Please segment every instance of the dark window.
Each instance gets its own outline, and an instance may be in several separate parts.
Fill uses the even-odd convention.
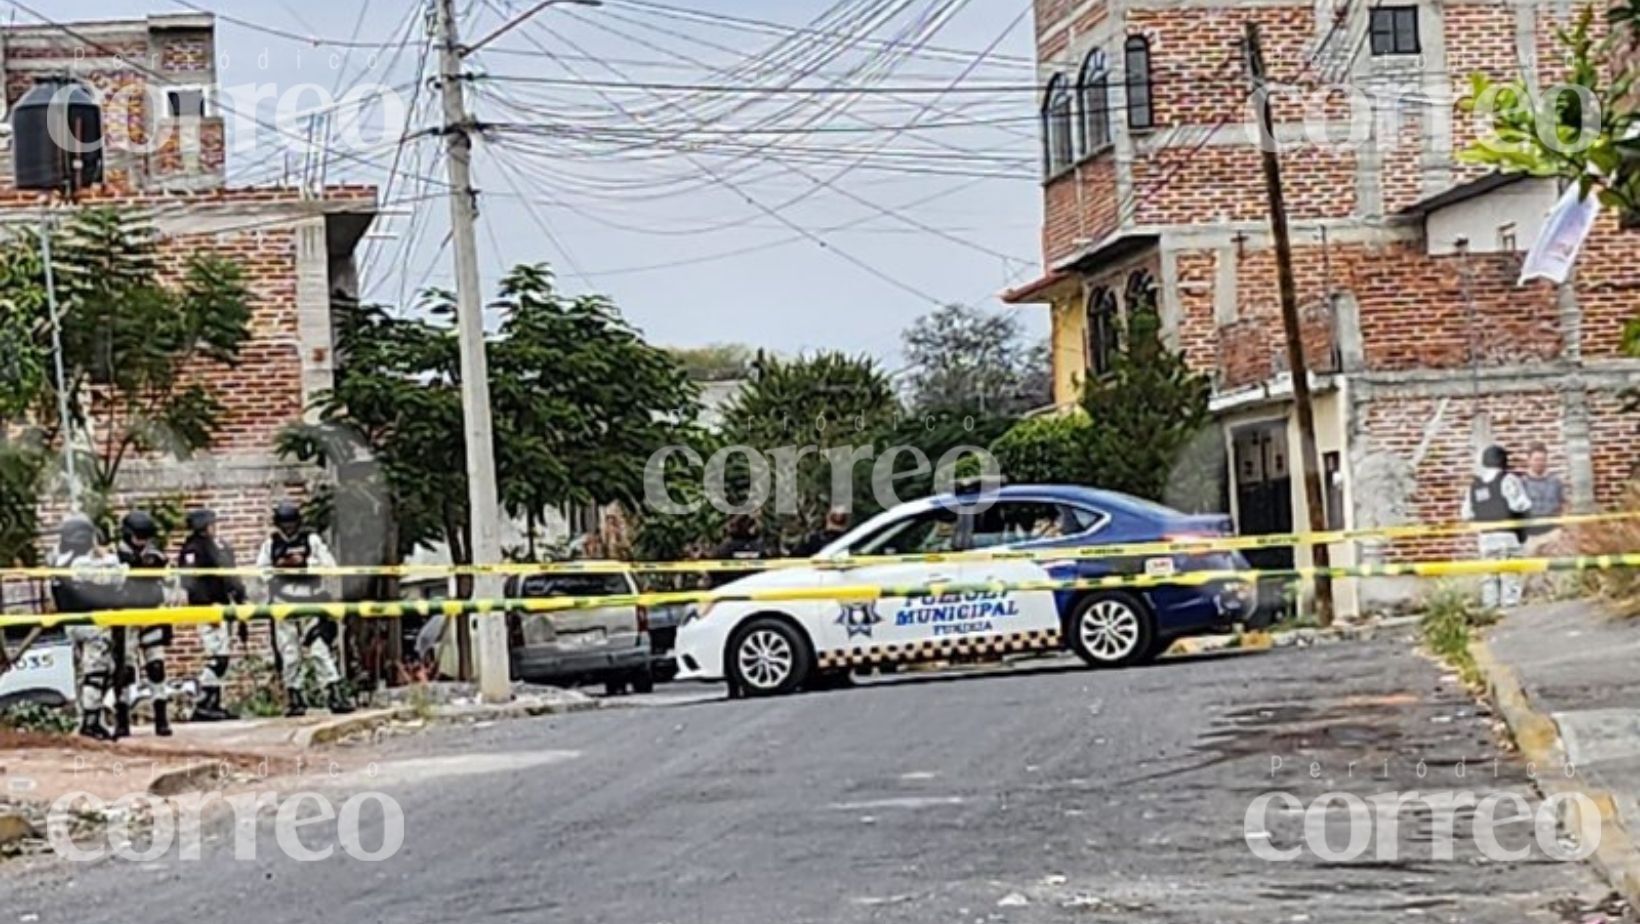
[[[972,547],[978,550],[1082,535],[1098,525],[1102,518],[1091,512],[1069,506],[1043,502],[1002,501],[976,514],[973,528]]]
[[[179,88],[166,91],[169,114],[172,118],[193,117],[203,117],[207,115],[207,98],[203,88]]]
[[[1414,6],[1376,6],[1370,10],[1370,26],[1371,52],[1374,56],[1419,54],[1420,50],[1418,27],[1418,8]]]
[[[1071,90],[1065,76],[1059,73],[1050,80],[1044,99],[1042,111],[1045,171],[1050,177],[1070,167],[1074,159],[1073,120],[1073,102]]]
[[[635,591],[626,575],[614,573],[602,574],[581,574],[527,575],[522,578],[522,596],[526,598],[542,598],[631,595]]]
[[[1141,311],[1154,313],[1157,309],[1157,287],[1153,276],[1148,271],[1140,269],[1130,274],[1125,291],[1126,308],[1130,315]]]
[[[1125,61],[1125,79],[1128,123],[1131,129],[1146,130],[1154,127],[1155,121],[1152,100],[1152,82],[1150,48],[1149,40],[1142,36],[1130,36],[1124,45]]]
[[[1118,306],[1115,294],[1109,288],[1098,288],[1088,295],[1086,313],[1086,349],[1088,369],[1096,376],[1103,376],[1111,370],[1116,351],[1119,345]]]
[[[1323,464],[1325,483],[1325,514],[1326,528],[1331,531],[1345,530],[1343,477],[1341,469],[1341,454],[1337,452],[1324,453]]]
[[[957,545],[959,517],[955,511],[944,508],[936,508],[889,524],[856,543],[850,550],[850,555],[888,555],[933,553],[955,551]]]
[[[1104,53],[1096,49],[1088,55],[1084,62],[1079,81],[1080,113],[1082,154],[1090,154],[1098,151],[1111,143],[1109,74]]]

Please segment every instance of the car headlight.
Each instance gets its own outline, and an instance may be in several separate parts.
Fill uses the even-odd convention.
[[[680,623],[680,627],[686,627],[703,619],[709,612],[713,605],[711,602],[698,605],[691,605],[686,608],[684,615]]]

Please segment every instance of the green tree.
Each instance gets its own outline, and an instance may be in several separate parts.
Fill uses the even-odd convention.
[[[833,352],[825,352],[786,360],[760,353],[748,383],[724,411],[723,438],[725,445],[751,447],[770,462],[769,484],[792,486],[795,498],[769,497],[763,507],[765,529],[792,539],[820,520],[829,505],[844,501],[833,497],[834,478],[846,477],[854,493],[855,510],[871,510],[870,473],[873,462],[863,457],[846,476],[834,475],[827,451],[869,447],[874,454],[881,445],[883,434],[896,426],[902,413],[889,378],[872,359]],[[745,453],[735,453],[728,460],[725,482],[727,504],[737,506],[749,501],[755,482]],[[797,516],[783,520],[776,512],[783,507],[796,507]]]
[[[630,503],[641,496],[644,465],[696,412],[692,389],[681,370],[664,351],[651,346],[600,296],[562,297],[544,266],[519,266],[505,277],[495,307],[504,321],[487,344],[500,497],[508,513],[537,523],[547,509],[574,502]],[[322,425],[294,427],[281,438],[286,455],[337,469],[365,453],[373,459],[375,476],[361,503],[379,509],[392,528],[387,553],[400,560],[416,548],[444,543],[457,564],[472,561],[465,452],[462,440],[461,378],[453,293],[436,289],[424,294],[413,316],[398,316],[380,306],[337,305],[339,366],[336,387],[317,401]]]
[[[1556,30],[1569,67],[1566,83],[1577,92],[1560,92],[1551,97],[1535,94],[1525,75],[1500,82],[1484,74],[1473,75],[1464,107],[1490,121],[1491,137],[1484,135],[1460,154],[1462,160],[1514,173],[1560,177],[1581,184],[1584,196],[1594,192],[1605,206],[1640,215],[1640,116],[1637,112],[1636,78],[1640,78],[1640,0],[1628,0],[1607,10],[1605,37],[1597,36],[1593,6],[1584,6],[1571,28]]]
[[[1160,501],[1167,497],[1169,485],[1185,452],[1210,421],[1211,380],[1190,368],[1182,352],[1170,351],[1161,338],[1159,317],[1154,310],[1140,309],[1129,314],[1126,347],[1119,352],[1108,375],[1088,378],[1080,404],[1089,421],[1084,450],[1092,479],[1101,487]]]
[[[744,344],[720,343],[699,347],[672,347],[667,350],[681,366],[691,381],[701,383],[738,380],[747,376],[756,357],[756,351]]]
[[[1051,400],[1046,390],[1046,367],[1041,351],[1026,348],[1019,323],[1012,315],[989,313],[973,307],[951,304],[920,318],[902,335],[909,368],[908,403],[912,413],[957,411],[966,414],[1017,414],[1045,405]]]
[[[224,409],[217,395],[197,374],[201,361],[232,365],[249,334],[250,294],[238,265],[220,257],[192,252],[175,268],[165,264],[153,226],[144,214],[107,208],[78,210],[53,237],[53,263],[62,328],[63,362],[70,422],[78,433],[95,420],[98,438],[79,467],[88,473],[89,511],[97,515],[117,484],[123,465],[133,457],[156,452],[181,459],[209,446]],[[48,444],[62,437],[54,378],[41,374],[51,346],[38,234],[31,229],[16,232],[0,244],[0,304],[30,319],[32,348],[22,352],[35,419],[43,422]],[[0,320],[0,336],[12,342],[18,338],[17,322]]]

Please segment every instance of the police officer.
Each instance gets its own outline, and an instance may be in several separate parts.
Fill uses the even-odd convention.
[[[1507,559],[1519,557],[1522,548],[1520,533],[1509,522],[1520,519],[1531,511],[1532,503],[1524,482],[1509,466],[1509,455],[1502,446],[1492,445],[1483,452],[1479,471],[1472,480],[1463,502],[1463,519],[1480,524],[1495,524],[1495,528],[1480,533],[1477,540],[1482,559]],[[1482,585],[1482,603],[1485,608],[1510,608],[1521,604],[1522,582],[1520,573],[1501,573],[1485,576]]]
[[[168,715],[169,697],[165,666],[166,650],[173,638],[170,625],[137,627],[134,631],[121,628],[113,629],[116,690],[115,738],[130,735],[131,689],[137,681],[136,668],[141,668],[141,684],[150,697],[153,708],[155,735],[168,738],[172,733]],[[137,509],[122,519],[118,557],[121,564],[132,569],[165,569],[170,562],[158,543],[158,525],[148,513]],[[155,609],[165,604],[165,579],[161,577],[126,578],[120,593],[122,609]],[[133,653],[136,663],[128,666],[128,660]],[[136,643],[127,649],[127,636]]]
[[[203,626],[201,638],[205,659],[198,681],[201,694],[192,714],[192,720],[198,722],[215,722],[238,718],[223,706],[222,689],[229,670],[233,628],[231,620]],[[219,540],[216,534],[217,516],[213,510],[195,509],[187,514],[186,523],[189,533],[181,548],[179,562],[183,569],[230,569],[235,567],[235,557],[231,548]],[[182,582],[190,606],[243,605],[247,599],[244,583],[237,577],[229,575],[186,576]],[[243,622],[237,627],[242,641],[247,633]]]
[[[52,568],[74,569],[80,573],[52,578],[51,591],[56,611],[61,614],[76,614],[117,607],[120,578],[115,557],[99,547],[101,537],[95,524],[83,515],[73,514],[60,525],[58,546],[51,560]],[[114,737],[102,721],[105,702],[114,680],[113,648],[109,631],[92,625],[79,625],[68,628],[68,635],[74,646],[78,671],[77,704],[81,712],[80,735],[104,742]]]
[[[305,715],[307,706],[302,689],[303,663],[312,662],[319,685],[327,690],[328,708],[334,715],[354,712],[343,693],[333,648],[340,639],[340,622],[324,615],[278,620],[275,631],[287,699],[287,716]],[[304,526],[299,506],[289,500],[276,505],[273,520],[275,529],[259,552],[257,567],[299,572],[311,567],[334,567],[335,560],[322,538]],[[330,600],[322,575],[276,574],[268,582],[269,603],[321,603]]]

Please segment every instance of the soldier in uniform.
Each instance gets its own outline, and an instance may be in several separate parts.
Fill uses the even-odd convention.
[[[76,614],[117,607],[120,578],[117,558],[99,547],[101,538],[95,524],[83,514],[73,514],[60,525],[58,546],[51,560],[52,568],[75,569],[82,573],[52,578],[51,591],[56,611],[61,614]],[[109,630],[90,625],[76,625],[67,630],[74,647],[77,670],[77,704],[81,712],[80,734],[91,739],[109,741],[114,737],[102,721],[107,696],[114,683],[114,658]]]
[[[168,625],[113,629],[116,691],[115,738],[130,735],[131,690],[139,681],[135,670],[141,669],[140,683],[152,700],[155,734],[166,738],[172,734],[168,713],[169,699],[165,662],[167,648],[172,640],[172,628]],[[139,510],[129,513],[122,521],[118,557],[121,564],[130,569],[165,569],[170,562],[158,543],[158,525],[148,513]],[[122,609],[153,609],[165,604],[165,579],[158,577],[128,578],[123,583],[120,595]],[[127,649],[127,637],[136,643]],[[128,664],[131,655],[135,655],[135,664]]]
[[[193,722],[211,722],[238,718],[224,707],[221,692],[229,670],[234,621],[204,625],[201,636],[205,659],[198,682],[201,694],[192,714]],[[188,513],[186,522],[189,532],[180,550],[179,565],[185,569],[230,569],[235,567],[235,556],[231,548],[219,540],[216,534],[217,515],[209,509],[196,509]],[[190,606],[243,605],[247,599],[245,585],[238,577],[207,575],[185,577],[182,582]],[[245,623],[238,622],[238,633],[243,643],[247,632]]]
[[[327,691],[328,708],[334,715],[354,712],[342,690],[334,649],[340,638],[340,622],[322,615],[286,620],[276,622],[276,638],[287,695],[287,716],[305,715],[307,706],[301,683],[304,663],[312,663],[319,685]],[[257,567],[299,572],[310,567],[334,567],[336,561],[321,537],[304,526],[300,509],[294,502],[282,501],[274,510],[274,531],[261,548],[257,561]],[[269,603],[321,603],[330,600],[322,575],[276,574],[268,581]]]

